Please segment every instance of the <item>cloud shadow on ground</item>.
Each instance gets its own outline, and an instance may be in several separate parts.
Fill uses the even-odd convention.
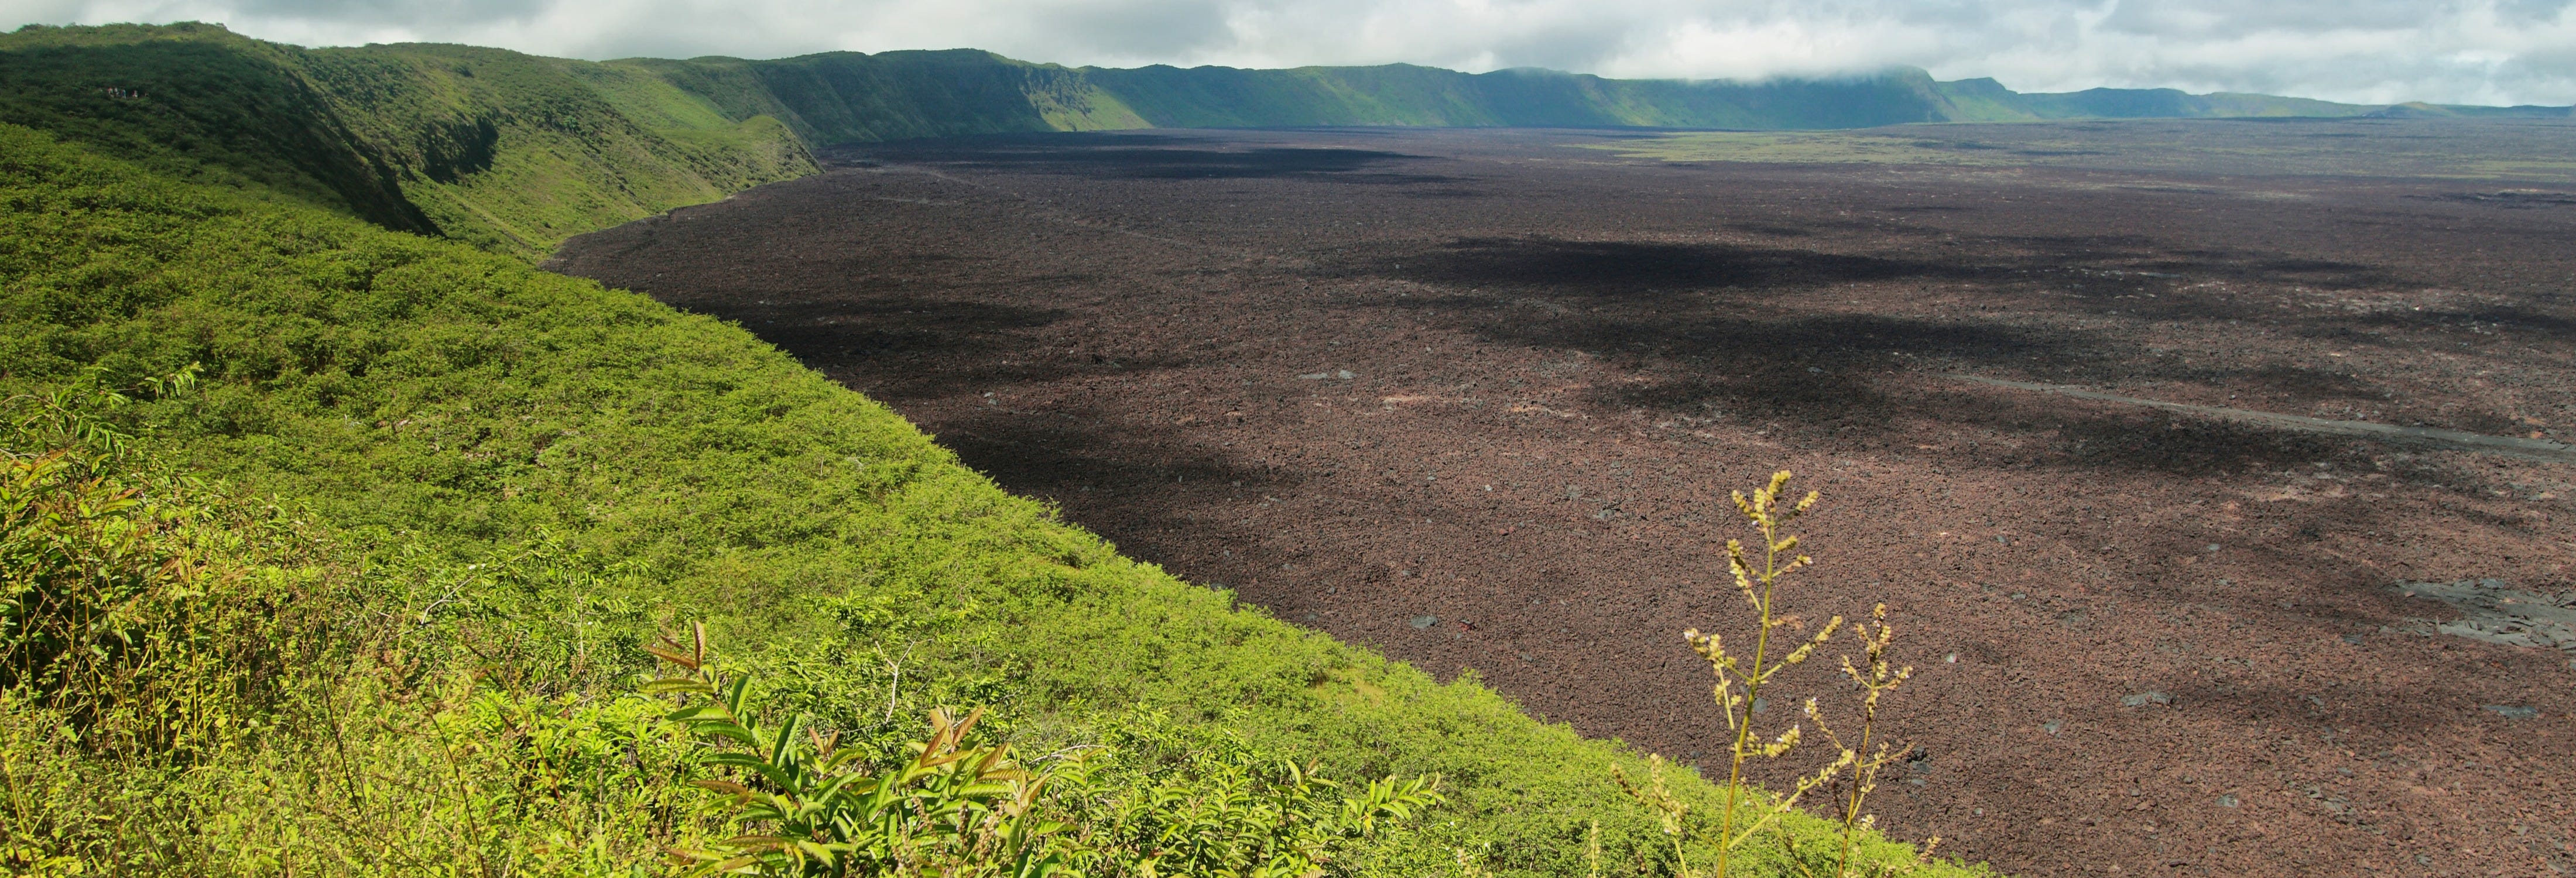
[[[1676,243],[1625,241],[1576,241],[1546,238],[1469,238],[1452,241],[1436,250],[1403,257],[1376,272],[1424,283],[1471,287],[1535,288],[1545,292],[1611,296],[1718,287],[1796,287],[1929,276],[1976,276],[1979,270],[1927,262],[1720,243]]]
[[[1165,134],[1036,134],[926,140],[844,147],[829,152],[827,160],[839,165],[875,163],[945,165],[983,170],[1074,175],[1106,179],[1174,180],[1185,179],[1235,179],[1331,176],[1335,181],[1398,184],[1458,182],[1450,176],[1396,171],[1393,165],[1443,160],[1432,157],[1380,150],[1332,147],[1221,146],[1208,138]]]

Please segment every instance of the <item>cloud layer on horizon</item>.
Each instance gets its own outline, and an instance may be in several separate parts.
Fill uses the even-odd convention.
[[[2256,92],[2376,104],[2415,100],[2471,104],[2576,103],[2576,0],[1916,0],[860,0],[373,0],[0,0],[0,25],[196,20],[220,22],[251,36],[309,46],[405,41],[461,42],[564,57],[777,57],[821,51],[974,47],[1024,59],[1077,65],[1210,64],[1251,67],[1407,62],[1475,71],[1527,65],[1627,77],[1728,78],[1832,74],[1911,64],[1945,79],[1990,76],[2022,91],[2061,91],[2101,86]]]

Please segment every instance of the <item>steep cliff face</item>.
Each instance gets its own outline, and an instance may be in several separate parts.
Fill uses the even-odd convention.
[[[717,62],[742,65],[782,110],[797,134],[818,145],[969,134],[1150,127],[1148,123],[1102,93],[1078,71],[1051,65],[1030,64],[975,50],[867,53],[837,52],[770,61]]]
[[[795,134],[770,115],[729,116],[707,100],[635,68],[531,56],[507,51],[448,45],[392,45],[303,52],[297,69],[330,100],[367,150],[402,172],[402,193],[452,235],[492,249],[532,256],[544,254],[565,237],[722,197],[753,185],[812,173],[816,166]]]
[[[326,93],[296,71],[299,50],[242,38],[213,26],[187,24],[164,27],[30,28],[0,37],[0,121],[38,129],[183,180],[224,184],[344,212],[393,229],[435,234],[439,226],[403,197],[400,169],[364,147]]]
[[[211,25],[184,24],[158,27],[28,28],[0,37],[0,121],[34,128],[183,179],[220,184],[353,215],[390,229],[450,236],[527,258],[542,255],[564,238],[816,169],[799,138],[769,115],[730,116],[706,100],[644,70],[461,46],[401,45],[309,50],[248,39]]]

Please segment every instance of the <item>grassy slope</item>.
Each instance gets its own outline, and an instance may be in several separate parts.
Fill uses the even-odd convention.
[[[648,72],[739,119],[762,113],[776,116],[807,143],[822,145],[968,134],[1148,128],[1144,120],[1084,80],[1079,72],[1053,65],[1030,64],[975,50],[883,52],[879,54],[832,52],[764,62],[715,57],[686,60],[628,59],[610,64]]]
[[[815,170],[801,142],[772,116],[728,116],[711,103],[636,69],[457,46],[399,45],[310,51],[248,39],[206,24],[161,27],[29,28],[0,37],[0,121],[37,128],[181,178],[220,183],[360,216],[387,228],[444,234],[534,260],[565,238]]]
[[[300,70],[330,97],[364,142],[405,170],[404,193],[456,236],[488,248],[539,257],[569,236],[649,216],[682,205],[711,201],[753,185],[810,173],[816,168],[800,143],[775,119],[759,115],[736,120],[656,78],[625,68],[462,46],[396,45],[312,51],[301,56]]]
[[[163,27],[31,28],[0,36],[0,121],[40,129],[177,178],[219,184],[349,213],[393,229],[435,232],[436,224],[402,197],[398,170],[361,147],[325,97],[294,74],[294,49],[239,38],[213,26],[185,24]]]
[[[1471,680],[1442,685],[1407,667],[1235,606],[1228,594],[1183,583],[1058,520],[1044,505],[1005,494],[882,406],[835,385],[739,329],[458,244],[381,231],[361,222],[158,180],[11,126],[0,130],[0,179],[6,179],[0,391],[54,386],[96,367],[121,380],[203,363],[208,377],[199,394],[144,410],[152,444],[196,469],[300,504],[355,546],[406,544],[458,561],[494,558],[549,539],[594,565],[646,573],[584,581],[579,593],[534,596],[590,609],[594,637],[621,644],[674,619],[711,618],[727,643],[784,682],[792,701],[848,728],[879,724],[889,678],[879,654],[908,658],[899,714],[938,703],[991,702],[1025,735],[1066,735],[1092,717],[1143,708],[1237,729],[1265,747],[1320,758],[1335,777],[1436,771],[1457,795],[1445,839],[1494,842],[1494,862],[1518,874],[1576,874],[1586,821],[1601,820],[1615,858],[1653,848],[1658,832],[1614,790],[1603,770],[1638,762],[1619,747],[1536,722]],[[1705,803],[1711,788],[1692,781],[1684,793]]]

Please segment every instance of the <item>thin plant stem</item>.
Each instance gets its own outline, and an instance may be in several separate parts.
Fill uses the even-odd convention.
[[[1856,825],[1877,766],[1873,763],[1857,766],[1852,778],[1852,793],[1843,813],[1841,847],[1834,874],[1836,878],[1846,878],[1855,840]],[[1864,707],[1864,719],[1858,752],[1867,755],[1874,728],[1875,704]]]
[[[1759,523],[1765,546],[1764,570],[1761,576],[1762,592],[1757,608],[1758,632],[1751,673],[1747,677],[1743,721],[1737,724],[1724,809],[1721,819],[1720,841],[1715,876],[1721,878],[1727,875],[1730,856],[1734,841],[1733,824],[1744,781],[1744,771],[1752,729],[1752,710],[1758,699],[1773,621],[1773,600],[1778,574],[1776,528],[1770,516],[1764,515]]]

